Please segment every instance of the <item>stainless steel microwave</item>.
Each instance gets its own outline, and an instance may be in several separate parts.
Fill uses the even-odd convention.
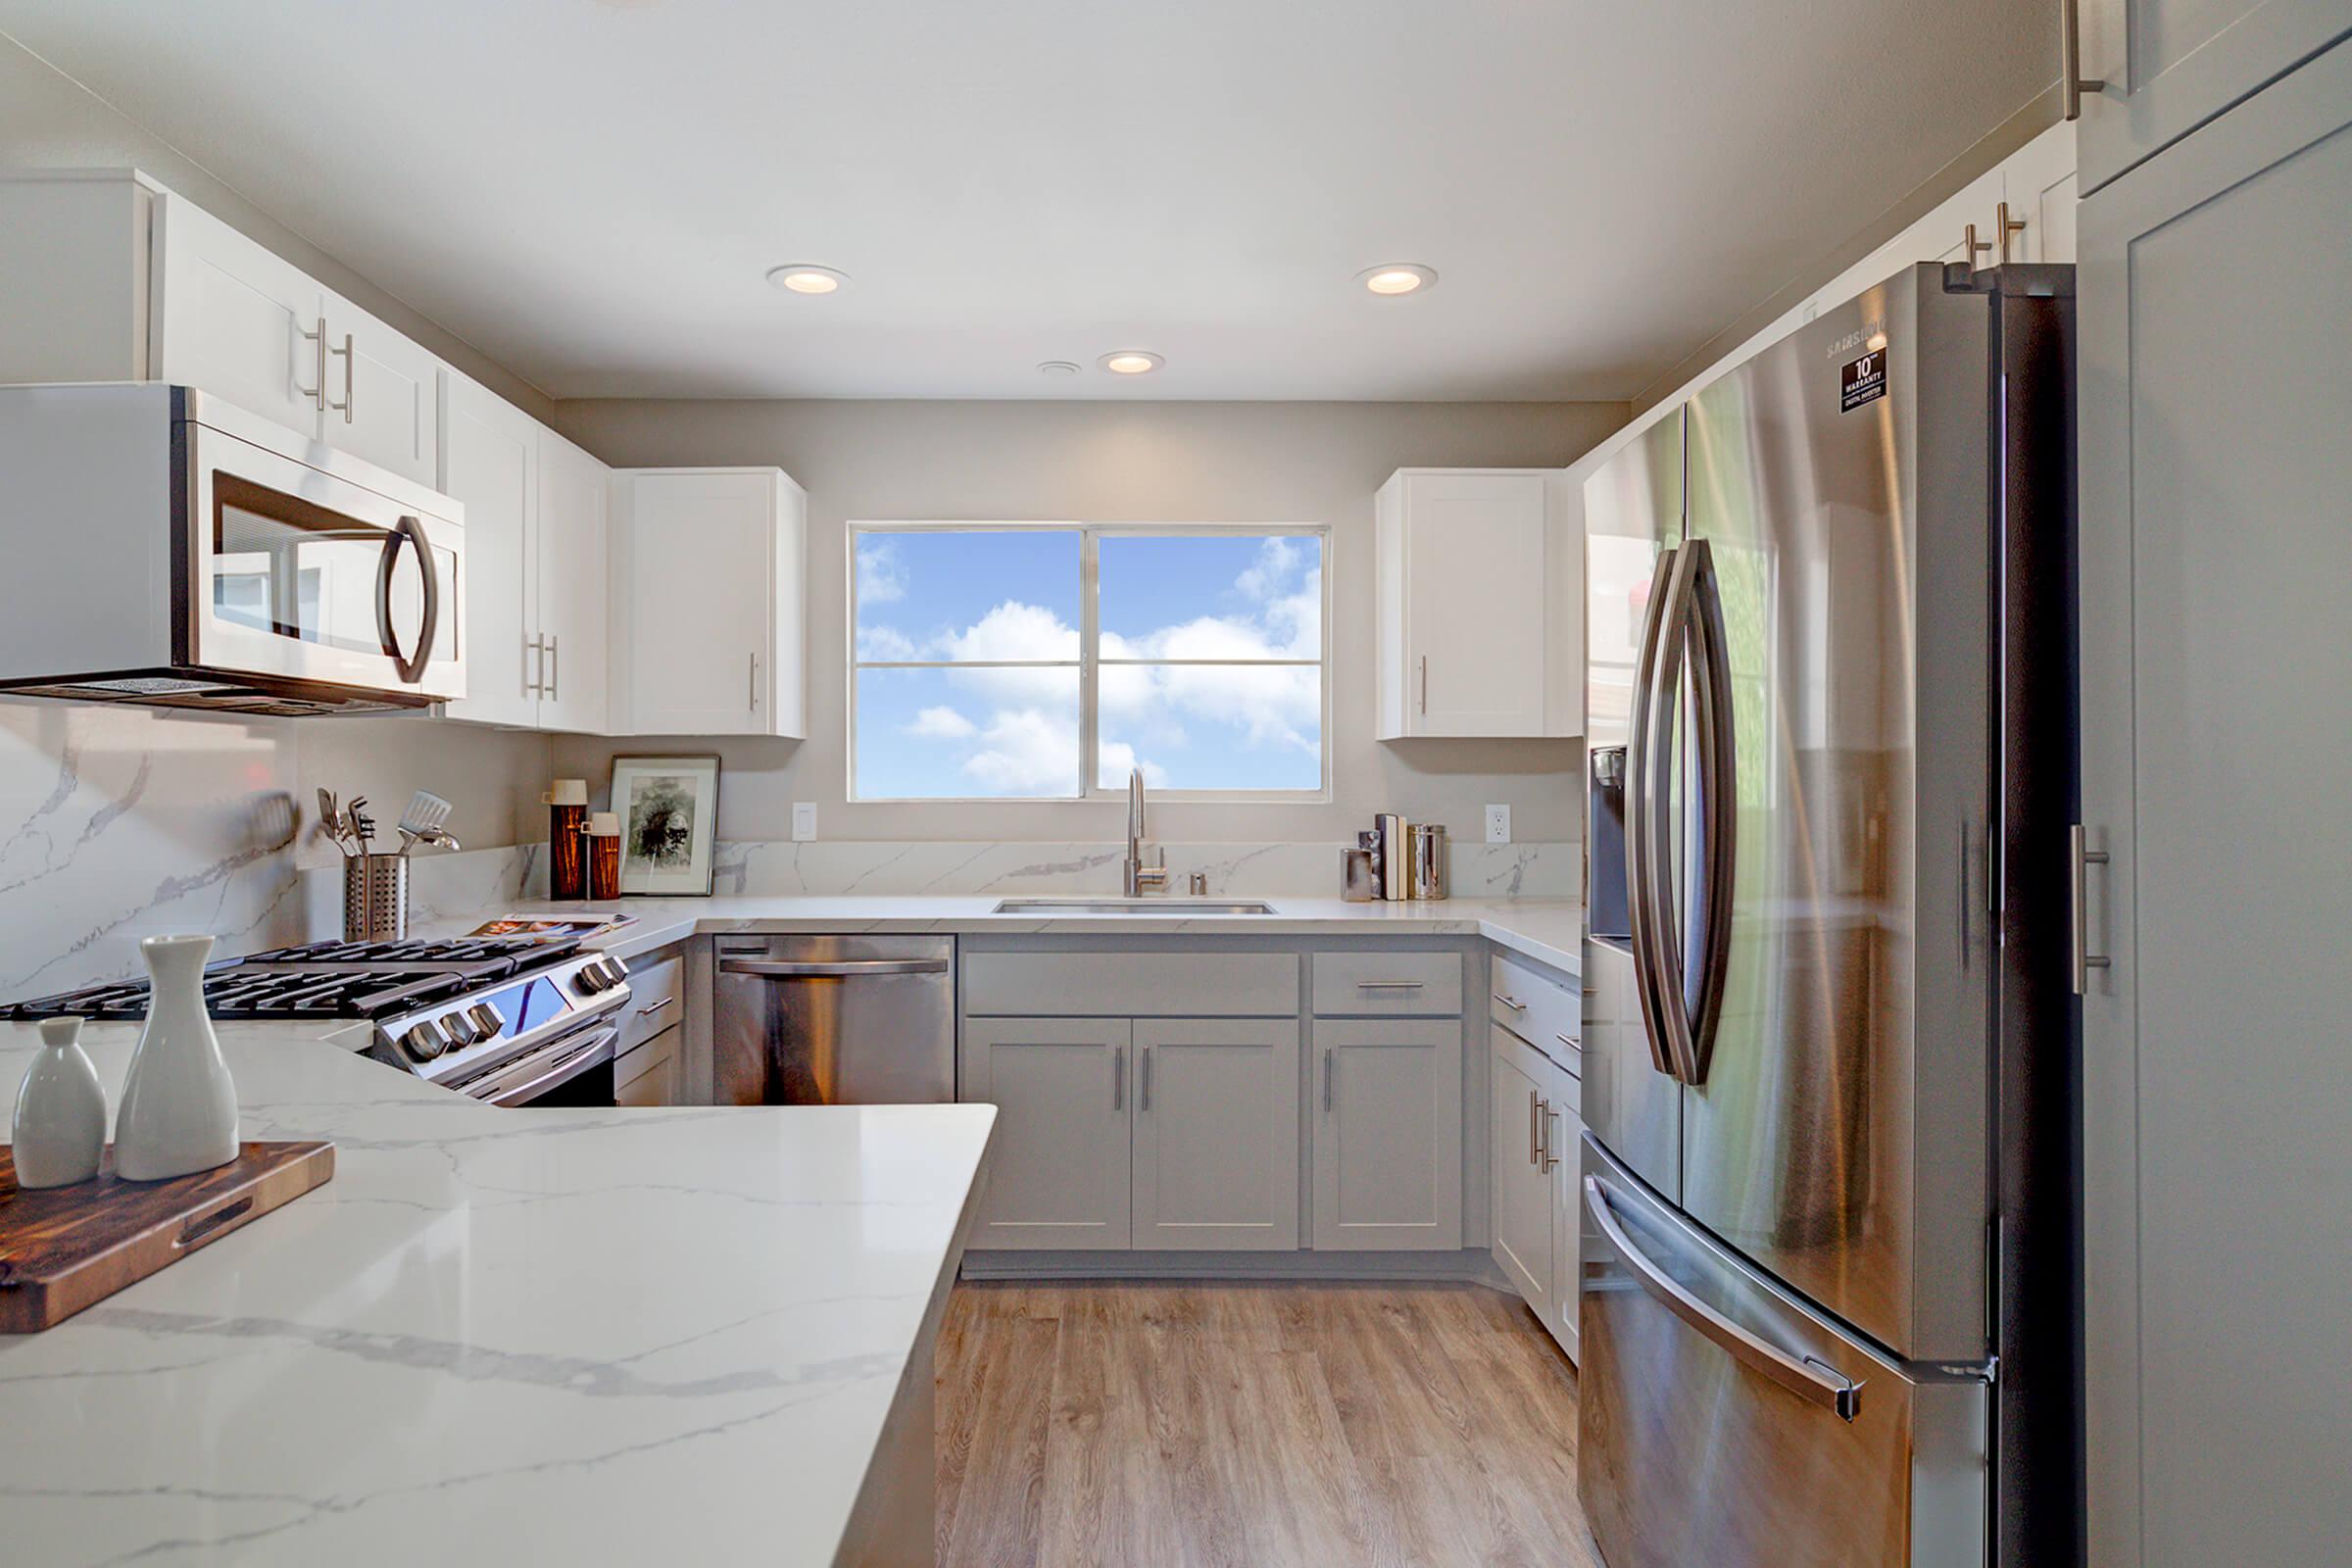
[[[461,503],[189,388],[150,383],[0,387],[0,692],[280,715],[406,710],[465,697],[466,554]]]

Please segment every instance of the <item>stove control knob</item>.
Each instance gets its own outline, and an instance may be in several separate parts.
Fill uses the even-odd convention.
[[[429,1060],[439,1056],[448,1047],[450,1040],[438,1021],[428,1019],[410,1028],[402,1037],[403,1043],[412,1054],[420,1059]]]
[[[600,956],[596,962],[606,976],[609,986],[616,986],[624,982],[628,973],[626,965],[619,958],[609,956]]]
[[[575,984],[584,993],[593,994],[608,989],[611,983],[601,967],[599,960],[592,959],[582,965],[575,975]]]
[[[461,1012],[453,1012],[443,1016],[439,1021],[452,1047],[464,1047],[474,1043],[480,1036],[470,1021]]]
[[[506,1020],[493,1004],[484,1002],[472,1004],[465,1009],[465,1015],[475,1027],[477,1039],[493,1038],[503,1031]]]

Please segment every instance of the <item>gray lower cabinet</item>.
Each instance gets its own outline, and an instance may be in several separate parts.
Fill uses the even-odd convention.
[[[1448,1250],[1461,1247],[1462,1028],[1459,1018],[1315,1019],[1311,1041],[1317,1101],[1313,1136],[1313,1247],[1318,1250]]]
[[[1533,1309],[1548,1322],[1557,1307],[1555,1254],[1554,1175],[1544,1166],[1551,1062],[1533,1047],[1498,1025],[1492,1027],[1490,1055],[1491,1200],[1494,1257]]]
[[[1133,1025],[1125,1018],[984,1018],[965,1021],[962,1045],[963,1099],[999,1106],[986,1192],[968,1246],[975,1249],[1115,1250],[1130,1246],[1130,1064]]]
[[[2352,576],[2352,301],[2343,250],[2352,226],[2352,46],[2339,44],[2098,191],[2081,209],[2081,620],[2083,827],[2096,860],[2079,868],[2091,967],[2082,1007],[2087,1513],[2095,1568],[2179,1568],[2228,1562],[2293,1568],[2345,1561],[2343,1479],[2352,1469],[2352,1358],[2342,1352],[2352,1295],[2352,1056],[2343,991],[2352,939],[2352,668],[2343,600]]]
[[[1298,1244],[1298,1025],[1296,1019],[1139,1019],[1132,1023],[1137,1071],[1132,1153],[1131,1245],[1140,1250],[1291,1250]]]

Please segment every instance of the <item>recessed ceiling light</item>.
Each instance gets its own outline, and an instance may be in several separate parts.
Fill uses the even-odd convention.
[[[1147,351],[1131,349],[1112,352],[1102,357],[1098,363],[1105,369],[1123,375],[1138,375],[1156,370],[1165,363],[1162,356]]]
[[[1040,364],[1037,368],[1041,373],[1054,377],[1065,377],[1078,374],[1081,368],[1077,363],[1063,360],[1049,360]]]
[[[847,274],[834,269],[808,264],[791,264],[770,270],[766,274],[767,281],[778,288],[799,294],[815,295],[831,294],[849,280]]]
[[[1390,263],[1369,269],[1357,274],[1357,279],[1369,292],[1384,296],[1398,296],[1413,293],[1434,285],[1438,276],[1433,269],[1419,264]]]

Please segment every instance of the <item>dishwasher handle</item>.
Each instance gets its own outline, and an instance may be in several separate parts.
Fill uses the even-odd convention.
[[[779,960],[722,957],[718,965],[720,972],[779,980],[802,979],[839,979],[898,975],[947,974],[952,960],[944,958],[822,960]]]

